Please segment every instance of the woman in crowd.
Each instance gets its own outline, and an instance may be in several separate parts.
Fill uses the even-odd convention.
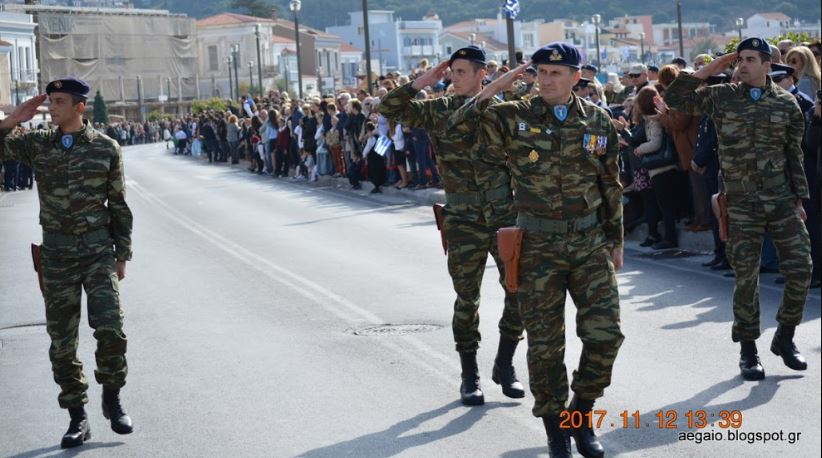
[[[820,68],[811,50],[804,46],[798,46],[789,50],[785,58],[785,62],[790,66],[794,68],[794,76],[798,81],[796,85],[800,92],[804,93],[814,101],[816,100],[817,93],[820,89]]]
[[[240,138],[240,129],[237,116],[232,114],[228,117],[226,138],[228,143],[228,148],[231,155],[231,163],[236,164],[239,162],[238,153]]]
[[[660,70],[659,77],[656,87],[661,96],[657,104],[658,120],[665,130],[673,139],[679,160],[679,169],[676,173],[678,183],[676,195],[677,207],[690,216],[691,220],[687,230],[698,232],[710,230],[711,226],[711,210],[710,197],[707,193],[703,176],[690,168],[690,164],[694,154],[700,119],[699,117],[678,111],[670,111],[661,99],[664,91],[677,76],[680,71],[676,65],[665,65]]]
[[[650,178],[650,188],[645,187],[640,191],[646,211],[646,218],[648,225],[648,238],[640,245],[660,249],[673,248],[677,246],[677,239],[675,223],[675,184],[676,164],[671,164],[648,170],[638,167],[635,182],[645,180],[644,173]],[[641,89],[636,98],[633,113],[633,120],[636,126],[633,130],[629,130],[627,121],[622,117],[612,122],[622,137],[633,149],[633,153],[637,158],[657,152],[665,146],[664,130],[658,120],[654,99],[658,94],[655,88],[648,86]],[[657,229],[660,210],[663,217],[665,231],[663,240]]]

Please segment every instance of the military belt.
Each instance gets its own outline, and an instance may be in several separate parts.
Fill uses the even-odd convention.
[[[525,230],[559,234],[565,234],[573,232],[577,232],[592,228],[598,224],[599,220],[596,212],[587,216],[569,220],[561,220],[542,218],[536,217],[521,213],[517,214],[517,226]]]
[[[486,202],[490,202],[503,199],[511,196],[511,191],[510,186],[504,185],[485,192],[479,191],[471,192],[446,193],[446,204],[482,204]]]
[[[75,235],[52,233],[43,232],[43,242],[45,245],[56,246],[76,246],[82,243],[88,245],[109,239],[111,236],[110,232],[108,228],[102,228],[79,235]]]
[[[771,178],[753,181],[731,180],[723,179],[724,188],[725,192],[734,193],[738,193],[757,192],[777,187],[786,184],[786,178],[783,176],[776,176]]]

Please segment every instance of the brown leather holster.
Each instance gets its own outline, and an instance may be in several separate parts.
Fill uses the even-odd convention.
[[[444,252],[445,255],[448,251],[448,245],[444,225],[444,221],[445,217],[444,210],[445,204],[434,203],[432,207],[434,214],[437,228],[440,233],[441,241]]]
[[[729,226],[728,218],[727,197],[724,192],[719,192],[721,193],[714,194],[711,199],[713,212],[719,223],[719,237],[721,241],[725,242],[728,240]]]
[[[41,294],[44,294],[44,285],[42,267],[42,257],[41,246],[36,244],[31,243],[31,250],[33,265],[34,269],[37,274],[38,278],[39,286]]]
[[[517,292],[518,288],[519,263],[524,230],[518,227],[506,227],[500,228],[497,232],[497,243],[500,256],[504,264],[505,276],[505,287],[511,293]]]

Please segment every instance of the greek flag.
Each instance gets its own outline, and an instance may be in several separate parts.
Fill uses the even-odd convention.
[[[505,0],[505,4],[504,4],[503,8],[507,16],[511,19],[516,19],[516,18],[520,11],[520,8],[518,0]]]

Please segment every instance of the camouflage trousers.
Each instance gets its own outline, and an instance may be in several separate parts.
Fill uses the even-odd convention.
[[[766,232],[771,236],[778,253],[780,271],[786,280],[782,300],[776,319],[780,324],[795,326],[801,323],[811,278],[810,240],[809,235],[797,212],[792,198],[766,202],[728,196],[729,236],[726,247],[728,260],[735,273],[735,286],[733,300],[734,323],[732,329],[733,342],[756,340],[761,334],[760,322],[759,271],[763,237]]]
[[[480,340],[479,321],[480,289],[489,253],[493,256],[498,269],[500,285],[504,288],[504,265],[498,253],[496,238],[496,231],[498,227],[487,224],[483,221],[472,222],[459,219],[446,207],[445,227],[448,244],[448,268],[457,297],[454,304],[454,312],[452,326],[457,352],[472,352],[478,349]],[[523,330],[516,295],[505,291],[504,305],[501,318],[498,324],[500,335],[504,338],[516,341],[522,339]]]
[[[127,339],[123,331],[123,316],[119,299],[119,285],[117,277],[113,250],[109,249],[101,253],[84,256],[67,255],[62,251],[43,248],[43,265],[47,329],[51,342],[49,353],[55,382],[62,388],[57,399],[61,408],[80,407],[88,402],[87,390],[88,384],[77,356],[81,310],[81,290],[85,291],[87,297],[88,321],[97,342],[95,379],[106,388],[120,388],[125,384],[127,369],[125,356]]]
[[[568,398],[568,378],[565,363],[565,305],[567,291],[576,306],[576,330],[583,344],[578,367],[573,373],[571,388],[580,397],[593,400],[602,396],[605,388],[610,385],[613,365],[624,337],[620,330],[620,308],[615,269],[601,229],[596,228],[589,232],[558,235],[530,231],[525,233],[521,259],[518,297],[528,342],[527,358],[531,391],[535,399],[533,415],[539,417],[554,415],[565,409]]]

